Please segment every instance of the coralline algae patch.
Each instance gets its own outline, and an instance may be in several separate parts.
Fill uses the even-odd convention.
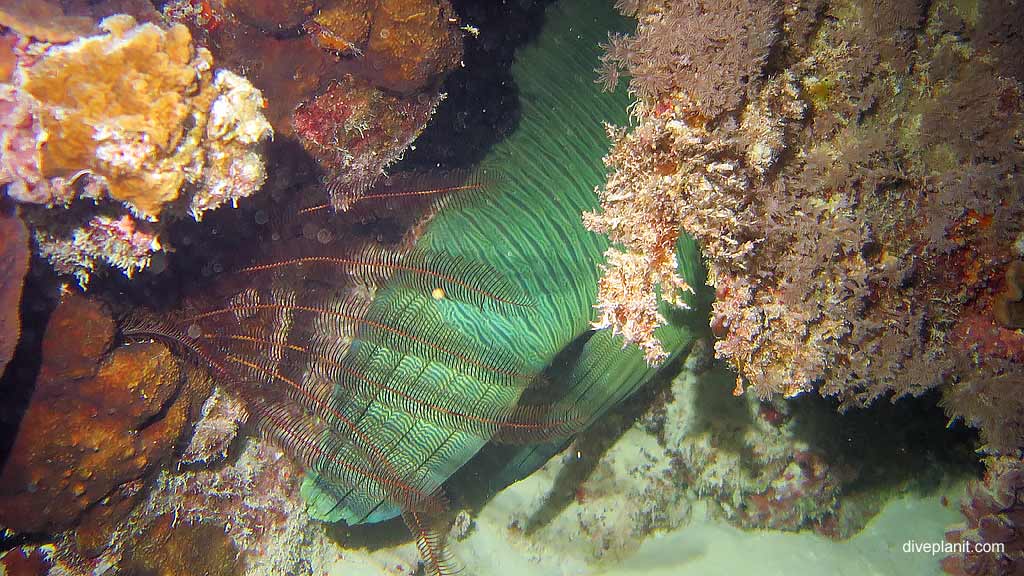
[[[330,167],[332,176],[328,184],[330,199],[337,208],[345,209],[356,200],[387,166],[397,161],[419,134],[443,98],[443,94],[423,92],[409,97],[401,97],[388,94],[350,76],[346,76],[339,81],[332,83],[325,91],[308,102],[302,104],[293,112],[293,126],[302,144],[322,165]]]
[[[266,177],[260,144],[273,133],[262,113],[264,98],[247,80],[227,70],[214,71],[212,55],[206,49],[194,47],[188,28],[178,25],[165,29],[150,23],[137,24],[131,16],[122,15],[105,18],[99,25],[104,32],[62,44],[31,43],[27,38],[18,39],[14,49],[17,65],[8,83],[0,84],[0,145],[3,151],[0,182],[7,184],[7,196],[22,204],[24,215],[33,227],[38,250],[61,272],[74,274],[83,285],[101,261],[130,275],[148,266],[151,254],[163,248],[159,238],[167,220],[187,212],[198,221],[206,211],[250,195],[261,187]]]

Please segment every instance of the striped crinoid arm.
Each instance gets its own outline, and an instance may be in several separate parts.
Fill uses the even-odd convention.
[[[257,431],[266,438],[279,444],[306,467],[337,486],[352,488],[357,487],[370,497],[394,503],[403,509],[425,514],[439,515],[447,510],[447,500],[439,489],[430,490],[418,485],[414,471],[393,461],[369,438],[353,429],[351,434],[345,434],[333,426],[329,426],[293,404],[269,402],[258,399],[250,404]]]
[[[507,315],[526,314],[537,306],[531,296],[501,273],[484,263],[441,252],[426,249],[394,250],[377,245],[366,245],[350,253],[305,255],[242,268],[241,273],[255,273],[293,269],[307,269],[315,267],[333,268],[368,286],[380,286],[386,283],[410,288],[437,299],[448,299],[469,304],[480,309]]]
[[[279,445],[302,465],[338,487],[357,488],[369,497],[391,502],[403,508],[436,514],[447,507],[443,496],[422,486],[411,464],[401,465],[375,443],[375,439],[336,407],[339,401],[335,383],[344,351],[324,351],[314,354],[290,338],[305,337],[304,331],[278,324],[276,330],[271,326],[253,326],[254,319],[261,313],[264,321],[281,321],[280,311],[291,312],[290,296],[279,296],[277,304],[259,304],[251,294],[233,298],[234,306],[179,320],[179,324],[192,328],[183,330],[173,323],[136,314],[124,323],[121,333],[130,338],[158,338],[183,349],[199,363],[211,367],[218,381],[227,386],[245,401],[256,431]],[[228,316],[221,331],[214,331],[208,319]],[[307,327],[317,323],[304,320],[293,325]],[[194,327],[202,322],[205,328],[197,331]]]
[[[283,385],[288,396],[325,421],[353,426],[333,408],[333,402],[353,398],[366,402],[378,402],[448,429],[469,433],[482,438],[494,437],[504,443],[523,443],[544,442],[570,436],[579,430],[583,419],[571,410],[556,406],[517,405],[518,391],[502,386],[488,386],[469,380],[466,375],[420,362],[413,369],[395,370],[385,373],[375,370],[371,349],[366,347],[349,355],[347,347],[330,345],[338,340],[328,339],[323,345],[307,345],[269,340],[248,334],[203,334],[200,339],[225,343],[221,349],[240,343],[272,349],[281,348],[285,357],[266,355],[240,356],[236,353],[226,353],[220,362],[238,372],[245,372],[246,381],[259,382],[274,380]]]
[[[587,425],[587,420],[576,407],[563,403],[552,404],[520,404],[515,407],[510,415],[494,433],[492,438],[495,442],[505,444],[534,444],[550,442],[565,439],[581,431]]]
[[[179,325],[189,324],[210,329],[203,333],[209,337],[223,336],[232,332],[255,337],[249,348],[239,350],[255,354],[274,354],[280,357],[284,350],[274,350],[273,346],[287,342],[304,345],[314,342],[328,341],[340,348],[332,354],[341,354],[359,326],[359,320],[365,313],[369,305],[369,295],[339,287],[317,283],[293,283],[285,288],[277,287],[278,282],[271,280],[272,288],[248,288],[230,298],[224,306],[211,308],[179,321]]]
[[[183,352],[194,359],[200,365],[208,368],[221,380],[228,383],[238,384],[237,376],[228,364],[223,361],[223,351],[215,347],[211,347],[200,341],[191,337],[172,323],[144,311],[136,310],[119,320],[119,330],[122,338],[133,340],[151,339],[160,341]]]
[[[447,537],[450,530],[450,523],[443,517],[439,515],[430,515],[411,510],[407,510],[402,512],[402,517],[406,525],[415,538],[417,548],[424,563],[424,572],[430,576],[450,576],[460,573],[462,569],[447,545]]]
[[[499,347],[484,346],[448,324],[439,312],[433,300],[413,290],[392,290],[384,297],[379,297],[368,311],[358,334],[359,339],[442,364],[482,382],[524,389],[536,383],[539,375],[526,364],[525,360],[513,352]]]
[[[217,380],[245,399],[255,396],[270,398],[284,397],[291,392],[272,376],[279,375],[292,381],[304,382],[302,374],[310,368],[296,341],[308,337],[312,327],[328,336],[335,350],[325,352],[341,356],[348,343],[343,334],[350,334],[353,328],[338,325],[337,318],[317,319],[309,325],[304,317],[302,325],[295,322],[296,316],[292,308],[297,296],[294,290],[275,287],[262,289],[248,288],[228,299],[227,306],[190,315],[159,321],[160,328],[152,335],[176,344],[201,365],[213,368]],[[136,327],[133,332],[143,333]],[[352,309],[360,304],[352,303]]]
[[[397,296],[384,305],[374,306],[367,311],[364,303],[347,299],[320,305],[293,304],[287,301],[259,302],[235,302],[227,306],[200,313],[177,323],[178,329],[193,330],[195,326],[204,325],[217,318],[247,318],[286,313],[295,317],[289,321],[297,327],[307,326],[326,317],[350,328],[359,340],[376,343],[397,351],[444,364],[480,380],[520,388],[528,387],[537,377],[516,355],[500,349],[484,347],[447,325],[433,307],[429,299],[410,291],[396,291]]]
[[[231,299],[229,305],[176,321],[176,338],[189,346],[215,351],[221,371],[248,388],[238,392],[273,397],[286,396],[328,422],[340,422],[331,412],[333,403],[349,398],[386,405],[446,428],[488,438],[500,432],[503,441],[522,443],[569,436],[578,426],[579,419],[569,411],[556,412],[547,407],[517,406],[519,391],[534,379],[511,354],[484,348],[445,324],[431,307],[432,302],[411,292],[400,294],[366,318],[366,303],[360,300],[331,298],[333,293],[306,292],[303,298],[320,300],[314,305],[297,305],[295,293],[283,290],[257,290],[248,288]],[[381,371],[372,365],[374,345],[384,345],[420,359],[407,361],[403,370]],[[356,335],[365,342],[359,352],[349,353],[350,342]],[[207,351],[204,363],[213,364]]]
[[[341,389],[365,401],[374,401],[401,411],[419,420],[431,423],[449,430],[465,432],[487,440],[499,434],[506,442],[543,442],[569,436],[578,430],[583,420],[571,411],[548,406],[526,406],[517,404],[520,394],[519,389],[478,381],[462,373],[418,359],[406,357],[400,364],[382,370],[375,346],[364,346],[346,356],[338,382]]]
[[[342,211],[360,210],[377,211],[432,212],[451,205],[461,196],[467,196],[488,190],[499,177],[494,171],[457,169],[455,170],[414,171],[383,175],[373,180],[361,182],[360,186],[352,187],[340,180],[329,181],[326,187],[329,197],[341,200],[334,203]],[[332,203],[324,203],[300,209],[299,214],[309,214],[332,209]]]

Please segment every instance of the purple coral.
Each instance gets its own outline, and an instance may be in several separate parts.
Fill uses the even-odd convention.
[[[664,7],[660,2],[620,2],[616,5],[627,14],[639,16],[641,24],[634,36],[610,35],[599,72],[606,88],[614,88],[622,71],[630,75],[630,90],[645,101],[652,101],[675,91],[681,91],[707,118],[714,118],[724,111],[734,109],[744,98],[747,86],[760,75],[769,51],[778,36],[778,3],[771,0],[726,0],[709,3],[687,0],[667,3]]]
[[[1002,383],[1024,379],[1024,335],[995,322],[1005,314],[999,296],[1008,263],[1021,258],[1022,156],[1017,140],[1024,124],[1024,91],[1008,74],[1013,64],[972,56],[971,44],[956,33],[948,5],[927,12],[914,0],[900,0],[892,4],[893,21],[881,22],[865,11],[833,10],[809,32],[802,6],[777,15],[770,4],[715,2],[700,10],[690,3],[640,2],[636,35],[613,38],[606,60],[606,79],[624,70],[632,75],[637,125],[629,132],[612,131],[613,149],[605,160],[610,169],[600,212],[584,214],[585,225],[624,246],[632,258],[661,263],[671,258],[665,244],[651,241],[683,231],[696,239],[709,265],[709,281],[718,291],[712,314],[718,356],[730,360],[739,374],[737,393],[749,388],[763,396],[814,391],[839,398],[843,408],[940,389],[947,414],[981,428],[986,453],[1015,455],[1024,444],[1015,389]],[[671,289],[652,276],[623,303],[614,291],[599,292],[599,306],[611,310],[642,301],[652,285]],[[914,31],[915,44],[878,36],[882,30]],[[780,36],[772,55],[772,74],[761,80],[763,59],[776,34]],[[721,88],[727,92],[709,106],[708,98]],[[721,43],[698,43],[721,36]],[[679,20],[689,10],[694,20]]]
[[[953,554],[942,560],[942,567],[946,573],[956,576],[1015,576],[1024,573],[1024,462],[1011,458],[991,462],[984,481],[970,483],[961,507],[966,520],[966,526],[946,532],[946,540],[951,546],[960,546]]]

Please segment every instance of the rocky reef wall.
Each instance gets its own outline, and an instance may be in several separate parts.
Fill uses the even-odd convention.
[[[954,3],[887,3],[884,22],[876,5],[853,2],[725,2],[701,12],[694,3],[621,3],[640,20],[636,35],[611,37],[605,59],[605,77],[611,85],[620,72],[629,74],[637,126],[631,130],[611,130],[615,145],[606,159],[610,171],[601,211],[585,215],[586,223],[626,248],[622,260],[637,260],[645,275],[626,274],[638,295],[633,302],[605,290],[598,303],[609,323],[643,343],[659,321],[638,299],[656,290],[672,292],[679,288],[669,253],[672,239],[682,232],[696,237],[707,259],[716,296],[711,319],[718,356],[729,360],[738,372],[737,393],[750,389],[763,397],[817,392],[839,398],[845,406],[862,406],[874,400],[942,390],[947,413],[983,430],[989,453],[1013,453],[1024,447],[1023,411],[1011,382],[1023,379],[1024,339],[1016,322],[1022,235],[1021,141],[1024,112],[1018,64],[1005,50],[1020,34],[993,40],[1013,10],[1010,4],[989,1],[969,15]],[[701,42],[702,34],[725,38],[719,45]],[[606,278],[624,268],[613,264]]]

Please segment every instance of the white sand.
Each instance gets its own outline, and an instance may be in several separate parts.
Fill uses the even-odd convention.
[[[454,535],[450,546],[468,574],[482,576],[718,576],[901,576],[940,575],[939,556],[903,550],[905,543],[941,542],[947,529],[963,520],[958,508],[965,484],[951,481],[929,497],[906,494],[890,500],[860,533],[841,543],[808,531],[798,533],[762,530],[743,531],[709,515],[706,501],[691,502],[694,492],[674,485],[678,463],[657,439],[638,424],[629,429],[602,455],[584,485],[585,502],[570,501],[530,536],[521,530],[532,518],[545,517],[546,501],[560,474],[571,474],[578,454],[572,446],[527,478],[500,492],[473,518],[473,528],[459,541]],[[344,550],[342,560],[328,563],[330,575],[414,575],[419,555],[411,543],[393,548],[374,550]],[[673,382],[674,400],[665,408],[666,427],[679,431],[673,445],[685,445],[687,415],[708,407],[696,405],[711,396],[696,394],[696,374]],[[735,480],[736,469],[725,466],[717,475]],[[647,534],[652,520],[656,526],[677,527]],[[746,414],[742,411],[715,410],[718,415]],[[943,495],[950,504],[942,506]]]
[[[702,505],[695,505],[690,524],[675,531],[648,536],[637,552],[616,565],[592,567],[579,553],[579,547],[570,541],[532,542],[510,534],[499,522],[509,517],[508,504],[522,504],[522,495],[517,498],[515,493],[533,490],[527,483],[520,483],[501,494],[481,514],[475,531],[464,541],[455,545],[454,549],[472,574],[514,575],[575,575],[579,574],[667,576],[736,576],[740,575],[779,576],[823,575],[904,576],[941,574],[938,556],[902,552],[903,544],[909,540],[921,542],[941,540],[946,529],[961,519],[956,504],[943,507],[940,493],[924,499],[906,496],[891,501],[859,534],[845,542],[837,542],[810,532],[794,533],[767,531],[744,531],[707,517]],[[952,504],[959,501],[962,485],[954,485],[944,491]]]
[[[924,500],[905,497],[891,502],[862,532],[845,542],[836,542],[812,533],[792,533],[761,531],[745,532],[716,521],[695,521],[692,525],[674,532],[648,538],[637,553],[620,566],[597,574],[631,575],[635,574],[684,576],[700,574],[704,576],[756,574],[762,576],[837,575],[878,576],[926,575],[939,574],[938,558],[925,554],[904,553],[901,546],[909,540],[924,541],[941,541],[947,526],[958,521],[959,513],[953,508],[942,507],[938,496]]]
[[[620,562],[601,562],[588,556],[581,536],[557,540],[544,536],[525,537],[507,528],[508,522],[535,487],[516,485],[505,491],[482,511],[469,537],[451,546],[468,574],[500,576],[636,576],[812,576],[909,576],[942,574],[938,564],[940,556],[902,552],[903,543],[941,541],[947,528],[962,519],[955,504],[962,493],[962,484],[945,489],[951,505],[943,507],[938,494],[923,499],[907,495],[893,500],[860,533],[845,542],[837,542],[810,532],[743,531],[717,520],[708,518],[702,505],[695,505],[690,523],[677,530],[649,535],[635,553]],[[417,556],[414,546],[407,544],[399,547],[374,551],[344,551],[341,558],[335,559],[329,573],[337,576],[414,574]]]

